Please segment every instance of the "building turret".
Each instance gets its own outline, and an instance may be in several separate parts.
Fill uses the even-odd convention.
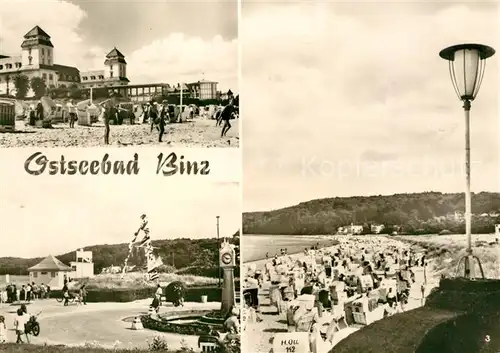
[[[22,63],[23,69],[39,69],[44,67],[42,66],[52,66],[54,58],[53,55],[53,51],[54,47],[50,39],[50,36],[42,29],[38,26],[36,26],[24,35],[24,40],[21,46],[22,50]]]
[[[115,47],[106,55],[106,59],[104,63],[105,67],[105,72],[104,76],[106,81],[110,81],[110,84],[115,85],[126,85],[129,81],[127,77],[126,67],[127,65],[124,55]]]

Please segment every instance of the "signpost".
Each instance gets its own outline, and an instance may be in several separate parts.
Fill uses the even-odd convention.
[[[306,332],[290,332],[288,333],[278,333],[274,336],[273,343],[273,353],[310,353],[309,344],[309,334]]]
[[[236,267],[235,254],[234,248],[232,247],[230,243],[224,240],[221,245],[219,258],[219,262],[220,266],[223,270],[223,285],[222,292],[221,311],[225,316],[236,304],[235,298],[236,298],[235,292],[234,277],[234,268]]]

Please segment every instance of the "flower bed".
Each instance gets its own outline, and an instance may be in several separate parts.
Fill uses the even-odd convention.
[[[192,335],[197,336],[209,334],[210,330],[210,326],[199,322],[193,322],[184,324],[174,323],[170,322],[170,320],[159,320],[152,319],[149,315],[144,315],[140,317],[140,318],[144,328],[157,331],[164,332],[180,334],[185,335]],[[172,318],[171,320],[175,320],[177,318]]]

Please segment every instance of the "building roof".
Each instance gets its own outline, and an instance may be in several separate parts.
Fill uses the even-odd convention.
[[[70,75],[74,76],[75,75],[79,75],[80,72],[79,72],[78,68],[69,66],[54,64],[53,67],[59,74]]]
[[[28,271],[32,272],[35,271],[72,271],[72,268],[66,265],[52,255],[49,255],[38,264],[34,266],[29,268]]]
[[[117,57],[122,58],[126,57],[115,47],[106,55],[106,58],[112,58]]]
[[[36,26],[28,32],[24,37],[25,39],[20,47],[25,48],[33,47],[38,45],[42,45],[50,47],[54,47],[50,40],[50,36],[38,26]]]
[[[50,39],[50,36],[42,29],[37,25],[36,26],[29,31],[29,32],[24,35],[24,38],[27,38],[37,36],[42,36],[46,37]]]

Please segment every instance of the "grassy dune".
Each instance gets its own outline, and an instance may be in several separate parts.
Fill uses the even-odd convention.
[[[466,254],[467,240],[466,235],[433,235],[431,236],[399,236],[394,238],[420,246],[424,248],[428,251],[428,258],[433,259],[434,271],[449,277],[455,277],[458,271],[463,271],[463,265],[458,268],[460,259]],[[480,259],[484,272],[486,278],[499,278],[500,272],[500,263],[499,261],[500,249],[495,243],[494,235],[473,235],[472,242],[473,254]],[[476,276],[480,275],[479,266],[475,266]]]

